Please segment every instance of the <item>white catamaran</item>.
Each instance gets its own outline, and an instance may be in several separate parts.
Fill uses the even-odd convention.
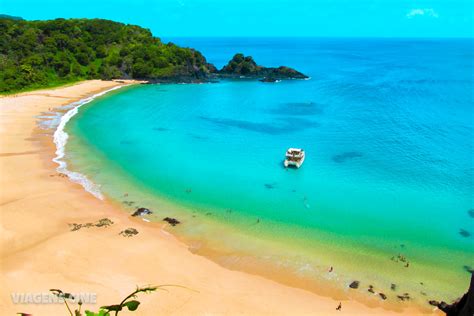
[[[295,166],[296,168],[300,168],[304,161],[305,157],[305,153],[303,149],[295,148],[289,148],[286,152],[286,158],[284,162],[284,167]]]

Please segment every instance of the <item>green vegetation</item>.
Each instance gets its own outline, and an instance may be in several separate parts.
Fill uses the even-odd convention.
[[[110,316],[112,312],[114,315],[118,315],[122,310],[136,311],[140,305],[140,301],[136,300],[138,294],[143,293],[148,294],[156,291],[157,290],[166,290],[166,287],[182,287],[175,285],[163,285],[159,286],[155,286],[137,287],[135,291],[128,295],[118,304],[110,305],[106,306],[102,306],[98,312],[93,312],[88,310],[84,311],[86,316]],[[77,303],[78,307],[72,311],[69,303],[68,305],[68,299],[72,304],[76,299],[73,294],[64,292],[59,289],[51,289],[50,292],[54,295],[61,299],[64,303],[70,316],[81,316],[83,315],[81,311],[83,303],[79,300]]]
[[[283,66],[276,68],[269,68],[257,65],[251,56],[245,56],[240,53],[234,56],[230,62],[219,71],[219,75],[226,77],[232,77],[241,76],[253,78],[282,79],[304,79],[309,77],[291,68]]]
[[[222,68],[221,72],[227,74],[236,74],[247,75],[254,74],[260,71],[261,67],[258,66],[251,56],[246,57],[241,53],[235,54],[230,62]]]
[[[208,77],[209,71],[216,71],[212,65],[208,64],[202,54],[192,49],[179,47],[171,43],[165,45],[148,30],[137,26],[99,19],[60,19],[45,21],[26,21],[5,17],[0,19],[0,89],[1,93],[53,86],[85,79],[103,79],[126,78],[143,79],[155,81],[198,81]]]
[[[213,65],[208,63],[201,53],[191,48],[181,48],[171,43],[165,44],[151,34],[149,30],[136,26],[100,19],[59,19],[44,21],[26,21],[19,18],[2,15],[0,19],[0,79],[0,94],[57,86],[86,79],[141,79],[153,82],[196,82],[209,81],[215,78],[237,78],[242,77],[271,79],[308,78],[301,73],[288,67],[268,68],[257,65],[252,57],[237,53],[233,58],[222,70],[218,71]]]

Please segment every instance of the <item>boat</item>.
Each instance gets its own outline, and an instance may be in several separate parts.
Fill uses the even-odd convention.
[[[297,148],[289,148],[286,152],[286,158],[284,161],[284,166],[286,167],[293,166],[297,168],[300,168],[303,163],[305,159],[305,153],[303,149]]]

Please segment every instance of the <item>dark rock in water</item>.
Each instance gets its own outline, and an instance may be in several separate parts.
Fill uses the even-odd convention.
[[[465,270],[470,273],[474,273],[474,268],[470,267],[472,266],[465,265],[463,266],[464,270]]]
[[[434,300],[429,300],[428,302],[430,305],[438,307],[439,303],[438,301]]]
[[[446,310],[449,306],[446,302],[442,301],[443,302],[439,302],[437,306],[437,307],[443,311],[447,311]]]
[[[181,223],[181,222],[174,218],[166,217],[162,220],[168,222],[171,226],[175,226]]]
[[[447,316],[470,316],[474,315],[474,274],[472,274],[469,288],[467,292],[457,301],[450,305],[443,301],[437,305],[439,309],[446,313]]]
[[[396,284],[391,284],[391,288],[390,286],[391,290],[395,291],[396,289]]]
[[[362,157],[363,155],[362,153],[353,151],[354,152],[346,152],[332,157],[332,160],[337,163],[342,163],[350,159],[359,158],[357,157]]]
[[[467,211],[468,215],[473,218],[474,218],[474,209],[471,209]]]
[[[360,282],[358,281],[354,281],[348,286],[353,289],[357,289],[359,286]]]
[[[387,296],[383,293],[379,293],[379,296],[384,300],[388,299],[387,298]]]
[[[460,229],[459,234],[464,237],[466,237],[466,238],[471,236],[471,233],[466,230],[462,229]]]
[[[131,215],[135,217],[137,216],[140,216],[152,214],[152,211],[146,208],[139,208]]]
[[[295,79],[305,79],[309,77],[291,68],[283,66],[276,68],[259,66],[251,56],[245,56],[242,54],[236,54],[221,70],[217,72],[218,77],[225,78],[265,78],[268,80]],[[269,83],[274,81],[265,81]]]
[[[269,77],[266,77],[258,80],[261,82],[268,83],[274,83],[278,81],[278,79]]]
[[[410,297],[408,293],[404,293],[403,295],[397,295],[397,296],[401,301],[410,300]]]

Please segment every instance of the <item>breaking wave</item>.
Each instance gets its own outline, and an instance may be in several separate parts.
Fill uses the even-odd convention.
[[[80,100],[69,105],[72,108],[62,116],[54,134],[54,142],[56,146],[56,157],[52,160],[59,165],[56,169],[59,173],[67,175],[70,180],[81,185],[85,190],[93,195],[97,198],[103,200],[104,198],[100,190],[100,186],[91,181],[84,175],[78,172],[71,171],[67,169],[67,164],[63,159],[65,156],[65,149],[69,136],[64,130],[66,125],[70,120],[73,117],[78,113],[80,107],[109,92],[125,86],[117,86],[89,97]]]

